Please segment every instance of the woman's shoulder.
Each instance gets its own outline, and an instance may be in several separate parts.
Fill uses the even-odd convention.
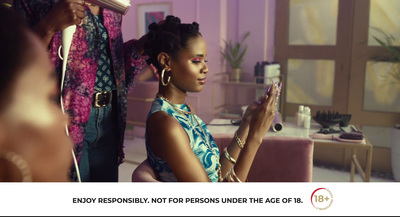
[[[148,126],[151,126],[160,130],[171,130],[175,127],[181,127],[181,126],[177,120],[175,118],[164,111],[163,110],[159,110],[157,111],[156,111],[148,118],[147,123]]]
[[[151,115],[159,111],[163,111],[168,114],[171,115],[175,114],[174,113],[174,110],[172,106],[163,100],[157,97],[153,102],[151,107],[150,114]]]
[[[167,132],[171,133],[184,132],[182,128],[180,115],[178,114],[170,104],[159,98],[156,98],[153,102],[147,121],[147,126],[148,130],[153,130]]]
[[[183,145],[188,143],[186,134],[180,123],[172,116],[168,114],[163,111],[159,111],[154,113],[148,118],[146,126],[146,136],[147,144],[156,155],[163,158],[165,157],[165,154],[172,150],[177,150]]]

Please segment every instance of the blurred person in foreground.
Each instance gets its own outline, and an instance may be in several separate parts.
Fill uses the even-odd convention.
[[[42,42],[25,24],[22,18],[4,6],[0,4],[0,50],[0,178],[1,182],[22,181],[30,182],[35,181],[41,182],[54,181],[69,182],[69,171],[72,164],[72,156],[71,152],[73,145],[72,141],[66,134],[65,126],[68,122],[68,117],[63,114],[57,101],[59,97],[59,90],[53,68],[46,49]]]

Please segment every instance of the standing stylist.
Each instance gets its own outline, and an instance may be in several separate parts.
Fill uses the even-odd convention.
[[[122,15],[117,13],[80,0],[14,0],[13,9],[24,16],[33,30],[37,33],[48,49],[58,77],[61,78],[62,68],[62,61],[58,55],[58,50],[61,44],[61,31],[71,25],[77,25],[73,38],[68,59],[62,93],[63,104],[65,111],[71,116],[71,121],[68,127],[69,133],[74,142],[74,151],[79,167],[79,173],[73,167],[71,177],[75,181],[80,173],[81,181],[109,182],[118,182],[118,165],[123,162],[124,156],[123,145],[126,122],[127,98],[128,91],[132,89],[137,79],[137,74],[147,65],[141,56],[144,38],[123,42],[121,27]]]

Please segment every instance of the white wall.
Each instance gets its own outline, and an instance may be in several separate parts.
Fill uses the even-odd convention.
[[[123,33],[125,41],[134,38],[138,38],[137,23],[137,4],[147,3],[168,2],[172,2],[172,14],[181,18],[182,22],[198,22],[200,25],[200,30],[207,43],[208,53],[208,61],[209,73],[207,77],[207,82],[202,92],[194,94],[192,93],[188,94],[188,101],[195,109],[197,114],[207,123],[212,120],[212,76],[217,73],[225,72],[226,68],[220,53],[223,43],[222,39],[240,40],[247,31],[252,32],[247,41],[248,49],[243,66],[244,79],[252,82],[254,74],[254,66],[257,61],[273,61],[273,55],[274,17],[275,0],[168,0],[132,0],[130,9],[123,19]],[[224,101],[219,94],[220,88],[216,86],[215,102],[219,102]]]

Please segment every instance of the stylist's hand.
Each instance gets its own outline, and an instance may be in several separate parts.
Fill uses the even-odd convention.
[[[42,40],[45,45],[49,46],[51,40],[54,34],[59,31],[63,30],[69,26],[74,25],[79,25],[84,17],[85,15],[85,5],[84,0],[60,0],[56,5],[45,17],[41,19],[39,23],[36,27],[35,31]]]
[[[143,55],[144,51],[144,46],[148,41],[149,40],[148,37],[149,37],[148,34],[150,33],[148,33],[144,35],[139,38],[134,45],[137,52],[141,55]],[[160,20],[157,24],[158,26],[162,25],[165,21],[166,20]]]
[[[143,55],[144,51],[144,46],[148,41],[148,34],[146,34],[144,35],[136,41],[134,45],[137,52],[141,55]]]
[[[277,88],[273,84],[269,92],[264,97],[260,102],[261,102],[253,112],[251,116],[249,134],[250,139],[251,137],[261,139],[263,138],[270,128],[275,117],[275,104]]]
[[[85,5],[84,0],[60,0],[57,4],[51,11],[48,15],[48,20],[49,18],[52,22],[51,23],[54,29],[54,31],[60,31],[71,25],[79,25],[84,17],[85,15]]]

